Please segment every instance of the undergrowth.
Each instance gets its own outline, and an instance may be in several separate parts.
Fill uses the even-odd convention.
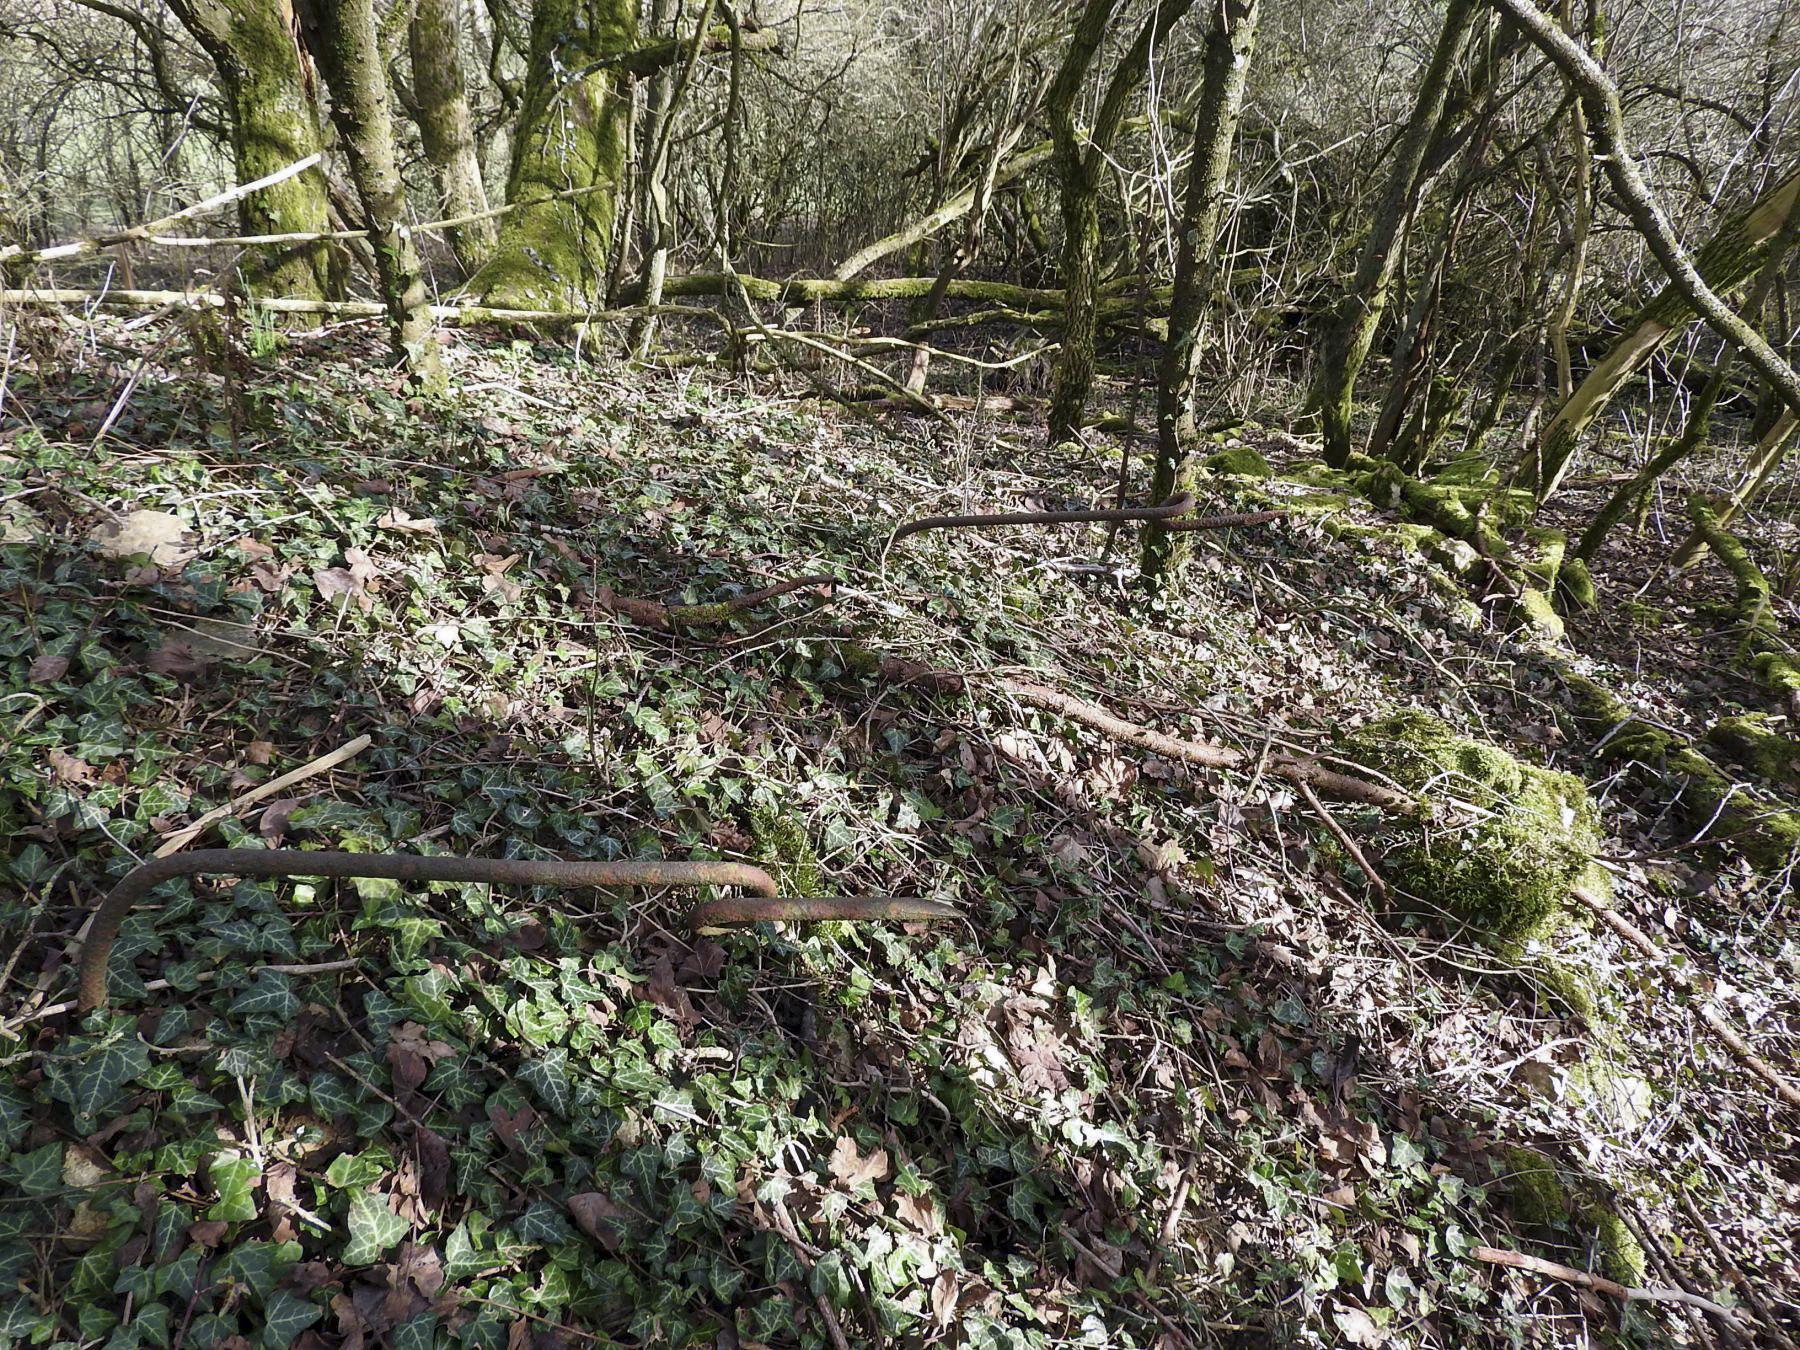
[[[984,675],[1021,669],[1136,720],[1249,748],[1312,744],[1409,707],[1552,768],[1589,774],[1620,858],[1637,846],[1624,783],[1583,765],[1528,654],[1429,563],[1376,529],[1335,539],[1306,518],[1214,539],[1154,607],[1126,592],[1133,542],[1100,528],[922,535],[883,555],[895,522],[942,510],[1089,503],[1114,481],[1112,455],[1030,444],[986,426],[890,425],[760,392],[580,363],[559,347],[456,346],[457,395],[425,406],[328,346],[288,346],[236,394],[176,365],[119,398],[128,362],[75,354],[11,376],[0,418],[0,691],[7,1082],[0,1089],[0,1341],[77,1346],[927,1345],[1660,1344],[1693,1328],[1665,1306],[1580,1300],[1546,1279],[1471,1260],[1476,1243],[1598,1269],[1620,1219],[1679,1254],[1692,1204],[1774,1299],[1792,1309],[1793,1127],[1704,1042],[1655,973],[1577,925],[1552,940],[1647,1013],[1600,1037],[1530,976],[1411,917],[1382,922],[1327,823],[1262,775],[1202,776],[1006,698]],[[688,895],[206,879],[168,885],[129,919],[111,960],[111,1011],[77,1015],[69,959],[83,916],[111,882],[180,827],[363,735],[361,754],[217,821],[197,843],[579,858],[734,858],[768,865],[794,893],[917,894],[958,904],[966,921],[946,926],[772,926],[692,939],[679,918]],[[841,578],[829,598],[793,594],[721,627],[669,635],[634,626],[602,593],[698,604],[816,571]],[[1795,947],[1773,919],[1716,948],[1767,1037],[1795,1016]],[[1684,931],[1720,934],[1775,893],[1729,854],[1706,857],[1719,910]],[[970,676],[968,698],[884,682],[846,659],[848,642]],[[123,557],[93,532],[144,511],[168,517]],[[1632,862],[1621,875],[1670,890],[1672,867]]]

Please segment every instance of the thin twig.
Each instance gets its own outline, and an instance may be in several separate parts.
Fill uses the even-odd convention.
[[[1483,1246],[1473,1246],[1467,1254],[1475,1260],[1544,1275],[1625,1301],[1651,1301],[1676,1303],[1700,1309],[1717,1317],[1741,1333],[1744,1329],[1739,1313],[1701,1296],[1683,1290],[1664,1288],[1629,1287],[1608,1278],[1525,1253]]]

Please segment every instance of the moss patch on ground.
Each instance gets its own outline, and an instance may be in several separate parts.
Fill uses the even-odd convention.
[[[1567,891],[1590,870],[1600,839],[1598,817],[1581,780],[1572,775],[1536,768],[1493,746],[1460,737],[1437,717],[1412,709],[1371,724],[1346,739],[1345,755],[1390,777],[1437,808],[1438,820],[1426,826],[1400,826],[1384,844],[1389,879],[1423,903],[1501,946],[1546,933],[1562,910]]]

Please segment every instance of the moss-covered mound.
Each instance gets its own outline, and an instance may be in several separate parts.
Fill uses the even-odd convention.
[[[1272,470],[1268,462],[1260,453],[1246,446],[1239,445],[1228,447],[1211,455],[1205,462],[1207,468],[1217,473],[1253,478],[1265,479],[1272,476]]]
[[[1367,725],[1346,740],[1344,753],[1419,794],[1433,809],[1429,824],[1397,824],[1383,842],[1387,879],[1402,890],[1500,946],[1546,932],[1561,909],[1569,889],[1591,869],[1600,838],[1596,812],[1579,777],[1526,765],[1496,747],[1457,736],[1443,721],[1415,709]]]

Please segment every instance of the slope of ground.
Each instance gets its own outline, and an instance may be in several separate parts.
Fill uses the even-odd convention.
[[[1800,976],[1784,882],[1659,827],[1654,786],[1590,761],[1554,672],[1456,580],[1381,528],[1349,535],[1310,516],[1207,536],[1177,585],[1153,608],[1127,594],[1137,537],[1096,525],[927,533],[883,549],[894,524],[927,513],[1091,504],[1116,482],[1116,450],[1051,449],[1002,427],[881,422],[716,381],[643,374],[524,343],[452,346],[453,401],[410,404],[353,335],[294,339],[254,364],[196,371],[169,345],[113,324],[92,343],[43,328],[0,403],[0,833],[4,947],[0,1340],[111,1346],[933,1345],[1023,1346],[1751,1344],[1793,1334],[1800,1228],[1793,1113],[1700,1031],[1675,973],[1578,921],[1509,960],[1377,907],[1340,836],[1372,838],[1373,817],[1348,806],[1319,812],[1264,772],[1203,775],[1008,697],[999,677],[1021,673],[1140,723],[1249,750],[1312,747],[1397,709],[1421,708],[1527,759],[1583,774],[1603,807],[1620,909],[1703,972],[1702,990],[1790,1075]],[[112,958],[110,1010],[75,1012],[71,958],[83,916],[114,879],[186,825],[365,735],[366,750],[212,822],[194,842],[559,858],[731,858],[767,865],[791,893],[916,894],[958,905],[962,921],[926,926],[773,925],[689,938],[682,895],[206,879],[169,884],[131,918]],[[714,625],[661,632],[618,601],[713,602],[813,573],[834,575]],[[1613,1297],[1482,1257],[1518,1252],[1732,1308]],[[1671,665],[1625,670],[1617,641],[1587,663],[1616,688],[1691,699]],[[867,667],[868,650],[968,676],[966,695],[896,682]],[[1304,453],[1281,434],[1245,432],[1267,451]],[[1584,970],[1584,1000],[1550,973]],[[1240,504],[1217,479],[1207,509]],[[1373,506],[1339,517],[1384,528]]]

